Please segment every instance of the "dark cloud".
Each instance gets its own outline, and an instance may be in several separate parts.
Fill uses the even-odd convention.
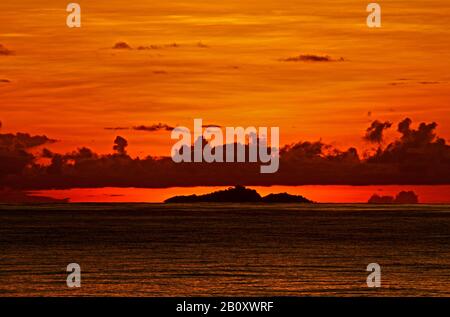
[[[15,134],[0,134],[0,148],[19,149],[27,149],[31,148],[50,143],[56,142],[56,140],[51,139],[44,135],[40,136],[32,136],[27,133],[19,133]]]
[[[120,136],[117,136],[114,142],[113,150],[116,151],[117,154],[122,156],[126,155],[126,148],[128,145],[128,144],[127,140]]]
[[[152,45],[148,46],[140,46],[136,49],[139,50],[156,50],[161,49],[161,46],[155,45]]]
[[[181,46],[182,45],[180,45],[177,43],[173,43],[169,44],[166,44],[165,47],[177,48]]]
[[[440,82],[436,81],[421,81],[423,82],[419,82],[419,84],[424,85],[433,85],[440,84]]]
[[[288,62],[328,62],[341,61],[345,61],[342,57],[338,59],[334,59],[329,56],[325,55],[324,55],[303,54],[302,55],[290,57],[282,59],[281,60],[281,61]]]
[[[170,44],[154,45],[156,44],[148,45],[140,45],[136,47],[136,50],[140,51],[155,50],[159,50],[167,48],[167,49],[174,48],[179,48],[183,45],[176,43],[168,43]],[[122,49],[131,50],[134,48],[126,42],[118,42],[113,45],[112,49]],[[201,42],[198,42],[194,44],[190,44],[190,46],[194,46],[200,48],[209,48],[209,46]]]
[[[143,125],[135,126],[134,125],[133,130],[141,131],[154,132],[162,130],[169,131],[171,131],[175,128],[166,124],[158,123],[159,124],[154,124],[149,126]]]
[[[162,75],[160,74],[164,75],[168,73],[167,72],[162,70],[156,70],[158,71],[153,71],[153,74],[157,74]]]
[[[352,185],[423,184],[450,184],[450,146],[441,138],[436,135],[437,123],[420,123],[416,128],[410,119],[405,119],[398,124],[399,137],[384,147],[380,145],[375,153],[362,158],[353,146],[345,150],[337,149],[320,141],[310,142],[304,141],[285,146],[280,149],[280,170],[273,174],[260,174],[260,163],[174,163],[170,157],[161,157],[131,158],[127,153],[127,140],[119,136],[114,140],[113,154],[100,155],[87,148],[82,148],[70,153],[60,154],[44,149],[41,156],[51,160],[50,165],[39,165],[35,157],[26,150],[32,146],[49,143],[48,137],[19,136],[1,136],[0,157],[0,186],[18,189],[80,188],[93,187],[142,187],[155,188],[177,186],[223,186],[241,184],[248,186],[263,185]],[[239,146],[244,148],[248,159],[248,145],[235,144],[235,150]],[[203,147],[209,146],[206,140],[201,140]],[[187,147],[186,151],[193,150]]]
[[[11,83],[11,81],[7,79],[0,79],[0,83]]]
[[[202,125],[203,128],[222,128],[222,126],[220,125],[212,124],[208,124],[206,125]]]
[[[442,83],[438,81],[423,81],[415,82],[408,79],[398,79],[398,81],[392,82],[388,84],[392,86],[405,85],[413,85],[417,84],[422,85],[437,85]]]
[[[13,55],[14,52],[8,49],[4,46],[1,43],[0,45],[0,56],[6,56]]]
[[[124,42],[117,42],[117,44],[116,42],[112,48],[113,49],[132,49],[130,45],[128,43]]]
[[[127,127],[106,127],[103,129],[108,130],[114,130],[112,131],[121,130],[128,130],[131,128]]]
[[[373,121],[370,127],[366,130],[366,135],[365,133],[364,139],[372,143],[381,143],[383,140],[383,134],[384,130],[389,129],[392,125],[392,123],[387,121],[385,122],[381,122],[377,120],[376,120],[374,121]]]
[[[148,125],[139,125],[131,127],[106,127],[103,129],[108,130],[116,131],[125,130],[130,130],[130,129],[138,131],[154,132],[162,130],[169,131],[171,131],[175,128],[167,124],[159,123],[158,124]]]
[[[31,154],[26,150],[42,145],[55,142],[56,141],[44,136],[31,136],[25,133],[18,133],[16,134],[0,134],[0,180],[4,177],[8,175],[20,174],[35,161],[35,157]]]
[[[392,169],[391,173],[386,176],[401,178],[402,183],[438,183],[443,184],[450,183],[450,146],[446,144],[445,140],[436,136],[435,130],[437,126],[436,122],[428,123],[420,123],[417,129],[411,128],[412,120],[406,118],[398,124],[398,131],[401,135],[401,138],[391,143],[384,149],[379,148],[377,152],[372,156],[368,158],[367,163],[379,166],[387,166]]]

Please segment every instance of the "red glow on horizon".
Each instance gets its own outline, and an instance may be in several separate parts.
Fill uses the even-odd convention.
[[[450,203],[450,185],[389,185],[381,186],[373,185],[369,186],[329,185],[309,185],[305,186],[273,186],[269,187],[255,186],[248,187],[254,189],[263,196],[272,193],[277,193],[286,192],[292,194],[300,195],[319,203],[366,203],[373,194],[394,196],[401,191],[413,191],[418,194],[420,203],[429,204]],[[195,194],[200,195],[223,189],[228,187],[175,187],[171,188],[100,188],[80,189],[31,191],[34,195],[43,196],[59,199],[69,198],[70,202],[76,203],[81,202],[95,202],[114,203],[135,202],[160,203],[173,196]]]

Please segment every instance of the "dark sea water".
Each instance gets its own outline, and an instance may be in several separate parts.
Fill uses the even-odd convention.
[[[274,205],[216,204],[180,205],[146,204],[62,204],[58,205],[0,205],[0,296],[215,296],[450,296],[450,205],[388,206],[350,205]],[[81,264],[82,284],[80,289],[69,289],[66,285],[66,265],[73,262]],[[374,262],[380,264],[382,269],[381,288],[369,289],[366,284],[366,266]]]

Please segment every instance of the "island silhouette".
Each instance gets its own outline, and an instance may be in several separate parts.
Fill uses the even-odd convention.
[[[418,196],[415,192],[411,191],[402,191],[395,196],[380,196],[376,194],[372,195],[372,196],[368,201],[369,204],[418,204],[419,202],[419,198]]]
[[[175,196],[163,201],[166,203],[186,203],[209,202],[218,202],[225,203],[223,202],[240,203],[312,203],[314,202],[302,196],[285,193],[273,194],[273,193],[263,197],[255,190],[239,185],[226,189],[202,195]]]

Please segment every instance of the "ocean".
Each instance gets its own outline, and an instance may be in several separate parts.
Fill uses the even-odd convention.
[[[357,204],[316,204],[312,205],[290,204],[184,204],[178,205],[156,204],[82,204],[0,205],[0,296],[213,296],[450,296],[450,205],[431,205],[391,206]],[[81,288],[69,288],[66,284],[68,263],[78,263],[81,268]],[[368,263],[378,263],[381,267],[381,288],[368,288],[366,282],[369,274],[366,270]]]

